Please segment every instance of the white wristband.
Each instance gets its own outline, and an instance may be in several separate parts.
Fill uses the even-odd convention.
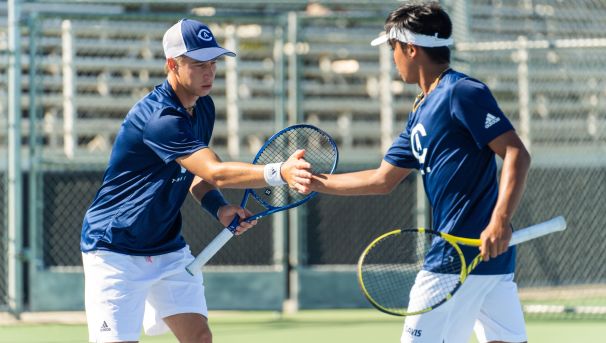
[[[271,163],[264,166],[264,178],[268,185],[273,186],[279,186],[287,183],[282,179],[281,174],[281,165],[284,163],[282,162],[278,163]]]

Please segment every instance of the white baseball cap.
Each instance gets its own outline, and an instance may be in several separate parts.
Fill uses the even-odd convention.
[[[166,58],[172,58],[184,55],[198,61],[207,61],[212,60],[224,55],[226,56],[235,57],[235,53],[229,50],[225,49],[218,45],[214,36],[208,26],[198,21],[189,19],[182,19],[166,31],[163,38],[163,47]]]

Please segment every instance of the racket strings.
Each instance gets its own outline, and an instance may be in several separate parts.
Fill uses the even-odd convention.
[[[360,262],[360,280],[367,296],[376,307],[383,311],[394,314],[405,315],[423,312],[428,309],[438,305],[447,298],[458,284],[461,263],[459,258],[447,259],[442,261],[440,267],[429,272],[425,270],[427,266],[426,256],[432,245],[431,239],[438,236],[422,233],[416,230],[403,230],[400,232],[388,235],[374,244]]]
[[[334,169],[338,155],[335,144],[330,137],[323,132],[311,127],[302,126],[287,130],[281,134],[274,137],[255,160],[255,164],[266,164],[286,161],[297,149],[305,149],[304,159],[311,164],[313,174],[331,173]],[[280,186],[268,186],[256,193],[257,197],[264,203],[274,207],[282,207],[302,200],[310,195],[301,194],[294,190],[290,189],[288,185]]]

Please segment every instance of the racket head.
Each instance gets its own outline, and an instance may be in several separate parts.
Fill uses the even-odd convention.
[[[424,313],[436,308],[452,297],[467,277],[465,260],[462,252],[456,242],[445,238],[440,232],[417,228],[415,229],[396,229],[388,232],[378,237],[369,244],[360,256],[357,267],[358,282],[362,292],[372,305],[379,310],[390,315],[403,316],[414,315]],[[436,271],[435,267],[430,273],[425,270],[427,255],[432,246],[440,242],[444,242],[456,252],[454,256],[444,261]]]
[[[297,124],[283,129],[269,138],[254,158],[253,164],[262,165],[286,161],[296,150],[305,149],[304,159],[311,164],[313,174],[332,174],[336,168],[339,156],[337,146],[333,138],[324,131],[312,125],[306,124]],[[261,189],[250,189],[249,192],[255,200],[268,209],[272,210],[292,208],[314,197],[316,193],[303,194],[291,189],[287,184],[278,186],[267,186]]]

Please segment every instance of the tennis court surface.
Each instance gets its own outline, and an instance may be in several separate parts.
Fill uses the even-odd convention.
[[[286,316],[277,312],[243,312],[239,311],[211,312],[210,317],[215,343],[269,343],[346,342],[350,343],[381,342],[399,342],[403,319],[386,315],[373,310],[309,310]],[[80,313],[53,313],[51,317],[33,314],[23,323],[10,323],[6,319],[0,322],[0,342],[39,343],[58,343],[85,342],[87,338],[87,330],[83,321],[84,315]],[[526,322],[530,343],[574,343],[578,342],[591,343],[603,342],[606,335],[606,325],[603,321],[581,320],[536,320],[530,319]],[[142,336],[140,342],[171,343],[178,342],[171,334],[153,337]],[[34,323],[35,320],[48,323]],[[59,322],[72,322],[69,324]]]

